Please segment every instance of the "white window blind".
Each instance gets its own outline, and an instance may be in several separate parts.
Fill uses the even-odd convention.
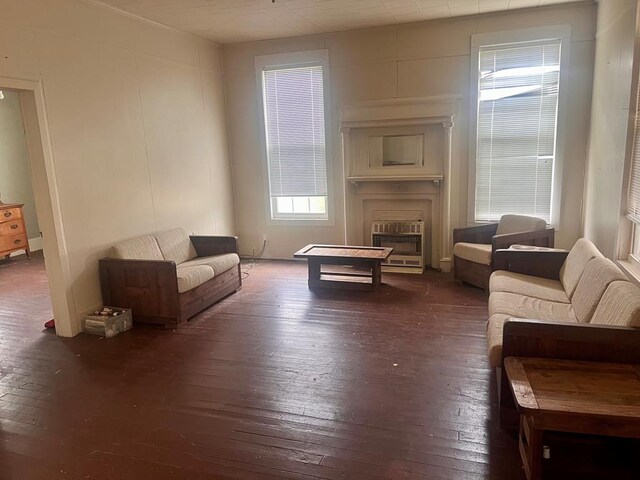
[[[640,223],[640,117],[640,82],[639,82],[636,100],[632,150],[627,203],[627,214],[630,219],[636,223]]]
[[[277,217],[278,212],[291,216],[305,216],[311,218],[326,218],[327,174],[325,136],[325,122],[323,80],[323,67],[318,65],[290,68],[266,69],[263,72],[263,86],[268,173],[273,217]]]
[[[561,40],[483,47],[479,48],[478,113],[477,125],[475,214],[476,221],[494,221],[509,213],[537,216],[551,222],[553,171],[555,157],[560,68]]]

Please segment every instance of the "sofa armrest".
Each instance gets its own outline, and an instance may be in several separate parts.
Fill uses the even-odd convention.
[[[503,334],[502,359],[512,356],[523,357],[532,357],[605,362],[640,363],[640,328],[555,322],[527,319],[510,319],[504,323]]]
[[[230,253],[239,253],[238,237],[234,236],[190,236],[191,241],[194,246],[198,257],[202,257]]]
[[[463,242],[481,244],[490,244],[493,236],[495,236],[498,227],[498,223],[493,223],[489,224],[462,228],[457,228],[453,230],[453,244]]]
[[[495,251],[493,255],[492,266],[493,271],[503,270],[550,279],[559,280],[560,276],[560,270],[566,259],[569,251],[548,251],[506,250],[500,249]]]
[[[493,253],[494,252],[499,249],[506,249],[514,245],[527,245],[552,248],[554,247],[555,228],[546,228],[548,229],[521,232],[497,235],[493,236],[491,241]]]
[[[126,307],[131,306],[122,302],[124,298],[128,296],[125,292],[129,281],[134,280],[140,286],[150,286],[167,295],[176,294],[178,290],[177,283],[176,265],[174,261],[158,260],[144,260],[122,259],[104,258],[99,260],[99,269],[103,301],[105,305]]]

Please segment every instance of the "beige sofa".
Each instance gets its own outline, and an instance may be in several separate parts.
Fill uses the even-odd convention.
[[[611,260],[604,257],[592,243],[585,239],[579,239],[570,252],[554,251],[498,250],[495,256],[496,271],[491,275],[487,332],[488,353],[491,366],[498,369],[499,379],[504,359],[508,356],[525,356],[626,362],[632,361],[640,363],[640,330],[633,327],[640,327],[640,291]],[[505,381],[501,378],[501,415],[504,406],[503,397],[511,395]]]
[[[138,237],[121,242],[112,248],[109,258],[101,259],[99,264],[103,299],[105,305],[132,308],[134,321],[175,326],[241,287],[241,279],[237,237],[221,236],[189,236],[181,227],[156,234]]]

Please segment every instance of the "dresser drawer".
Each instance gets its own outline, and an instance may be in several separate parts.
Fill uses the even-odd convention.
[[[24,233],[24,230],[22,222],[19,218],[15,220],[5,221],[0,221],[0,237],[3,236],[15,235]]]
[[[20,208],[6,208],[8,209],[4,209],[0,210],[0,221],[17,219],[22,217],[20,216],[22,216]]]
[[[26,235],[22,234],[17,234],[19,235],[0,236],[0,251],[8,251],[14,249],[28,248],[28,241]]]

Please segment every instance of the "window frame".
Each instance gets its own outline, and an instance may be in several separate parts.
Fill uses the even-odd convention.
[[[571,25],[555,25],[545,27],[521,29],[510,31],[475,34],[471,36],[470,99],[468,194],[467,220],[469,225],[491,223],[476,220],[476,167],[479,100],[478,95],[479,77],[478,76],[480,47],[501,46],[512,44],[524,44],[556,39],[560,40],[561,49],[558,106],[556,132],[556,146],[553,170],[552,183],[551,214],[549,225],[559,231],[561,208],[562,184],[565,144],[570,59]]]
[[[615,243],[615,253],[616,263],[629,277],[634,282],[640,286],[640,252],[635,252],[640,230],[640,224],[631,219],[627,214],[627,204],[630,185],[633,156],[633,147],[635,136],[636,119],[640,112],[636,110],[639,95],[640,71],[640,36],[637,32],[635,36],[629,102],[629,110],[625,151],[625,159],[621,192],[620,211],[617,236]],[[636,14],[636,32],[640,23],[640,8]]]
[[[262,164],[262,170],[264,189],[264,198],[266,221],[268,225],[291,225],[302,226],[306,225],[323,226],[334,226],[332,167],[333,151],[331,129],[331,105],[329,87],[329,52],[325,49],[307,51],[255,56],[255,72],[258,100],[258,118]],[[271,194],[269,178],[269,170],[266,131],[265,104],[263,78],[263,71],[290,68],[320,65],[323,70],[323,84],[326,168],[327,185],[326,202],[326,218],[318,218],[318,214],[282,214],[276,215],[274,198]]]

